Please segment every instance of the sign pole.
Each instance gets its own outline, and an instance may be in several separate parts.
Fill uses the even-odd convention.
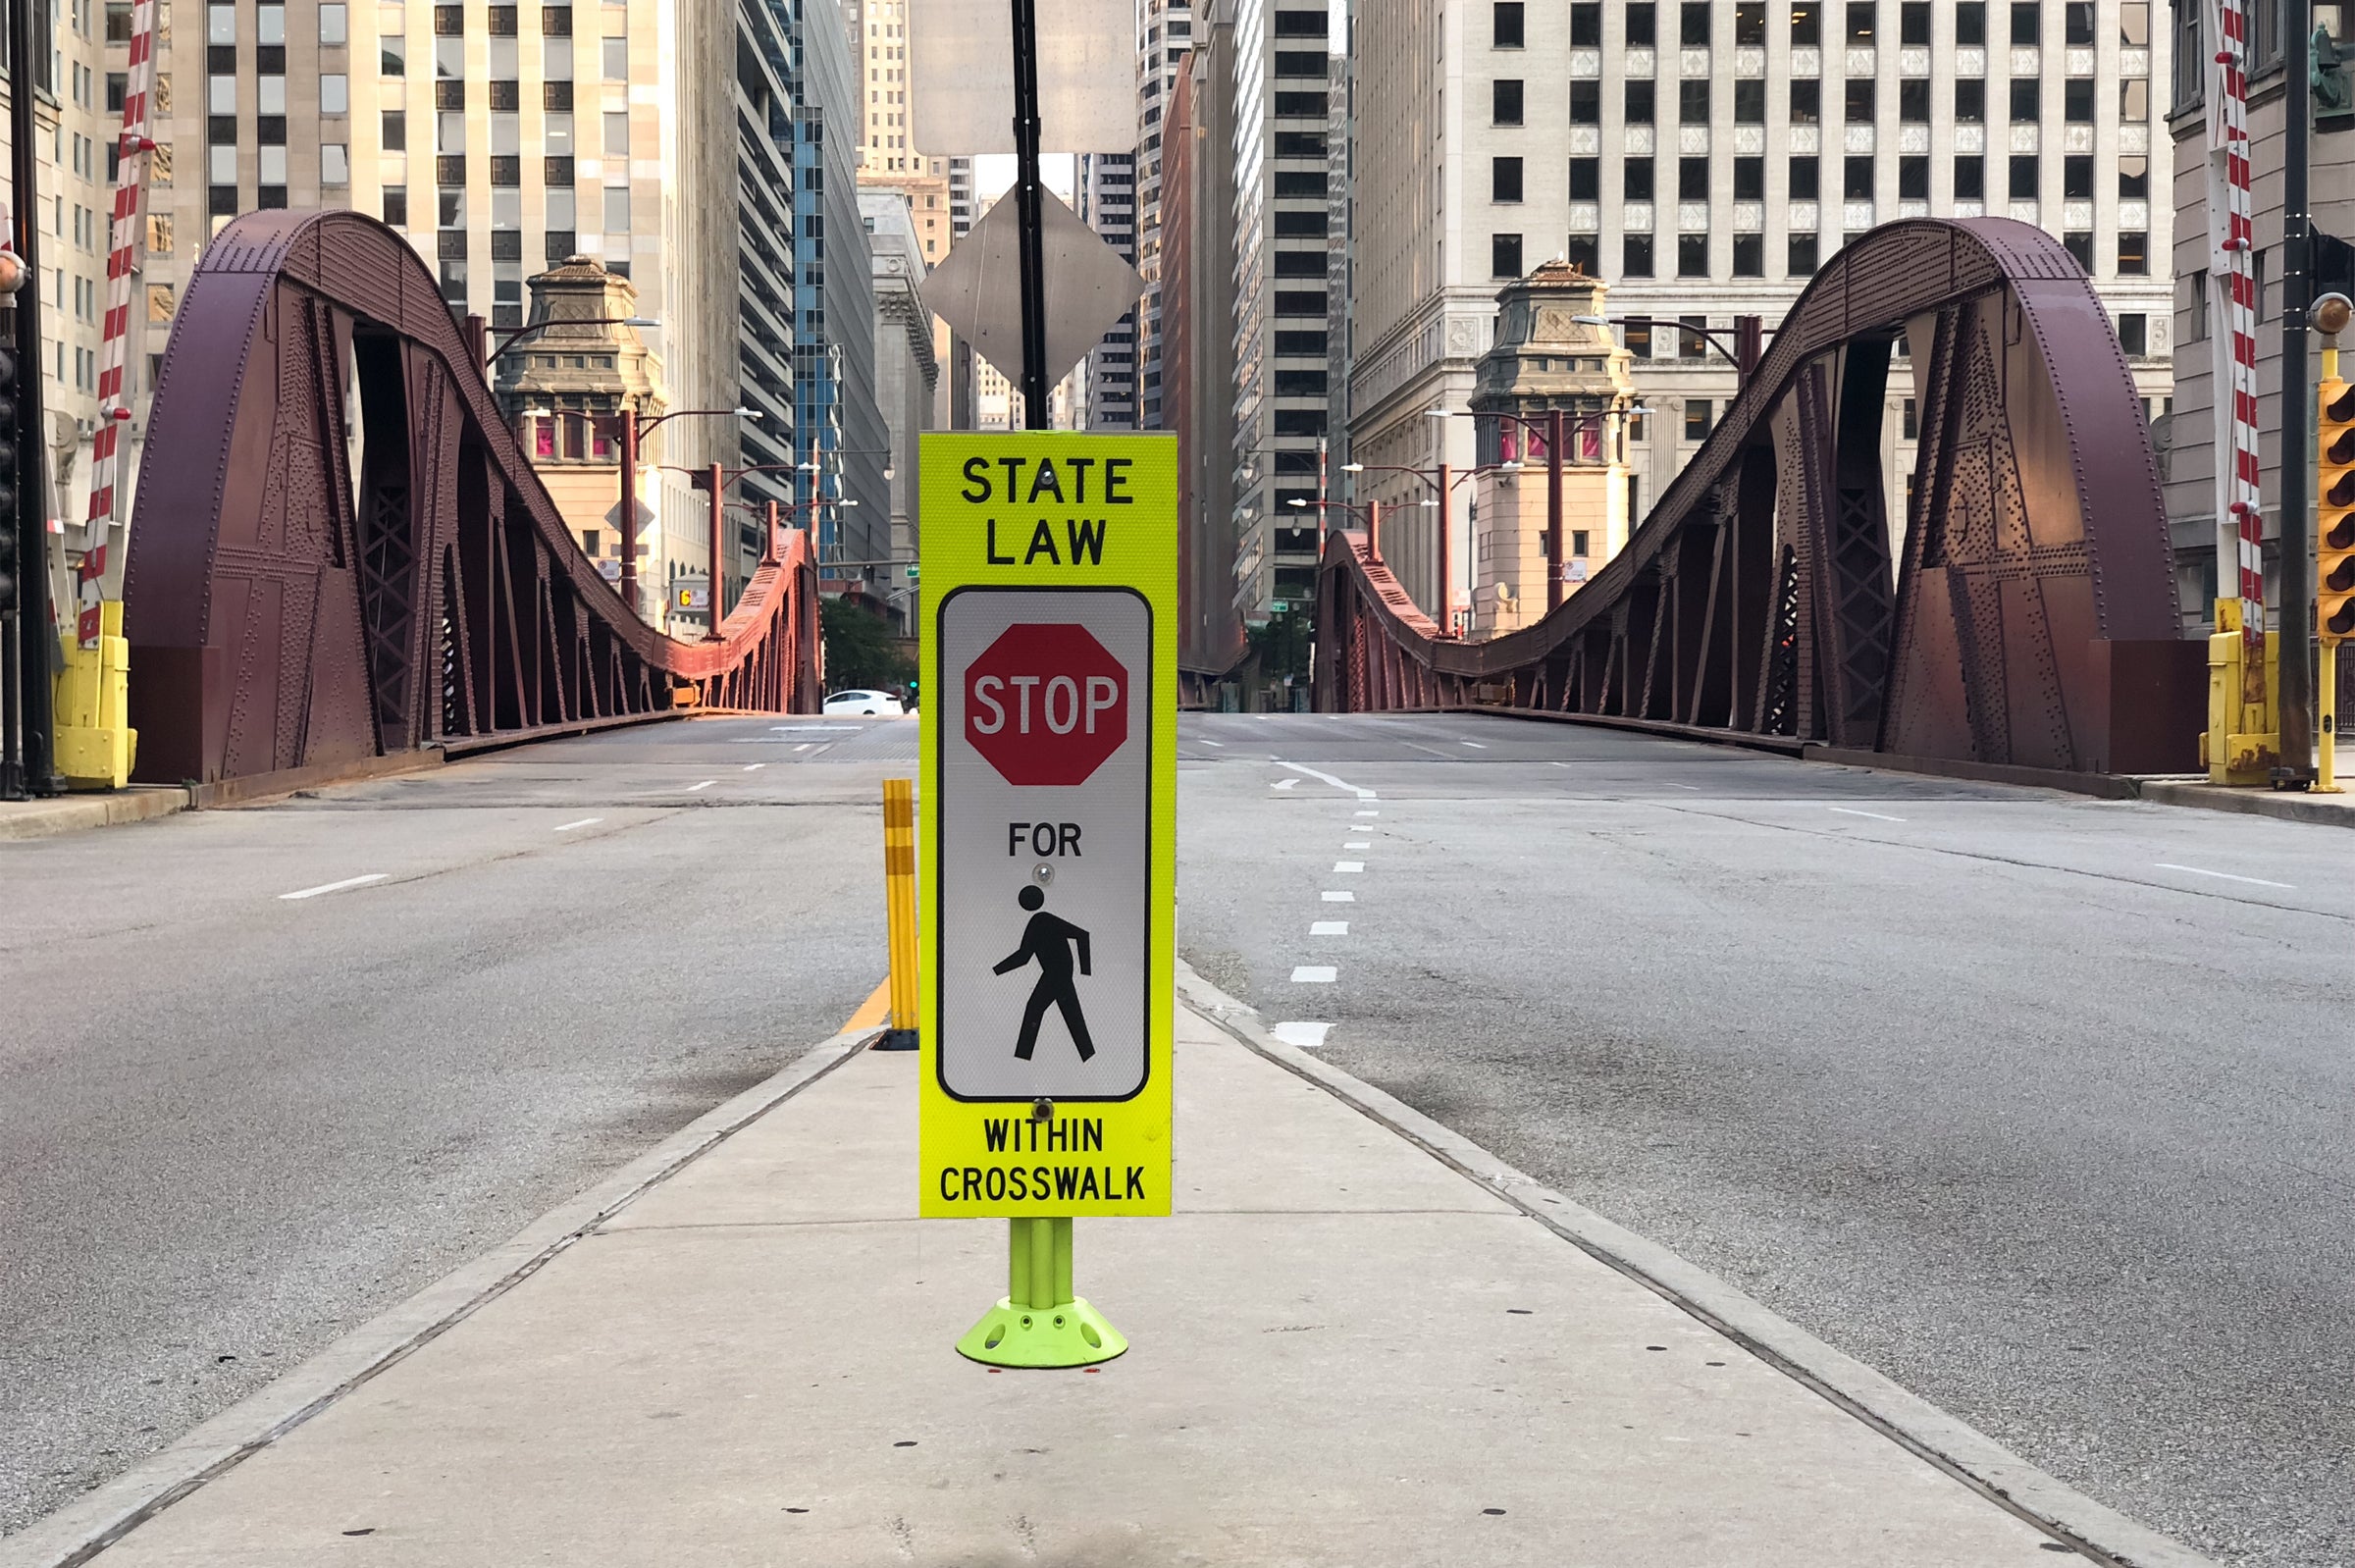
[[[1012,0],[1015,103],[1014,128],[1018,161],[1016,191],[1020,229],[1020,276],[1022,347],[1021,384],[1027,430],[1045,430],[1052,427],[1048,394],[1042,192],[1039,164],[1041,135],[1036,49],[1036,0]]]

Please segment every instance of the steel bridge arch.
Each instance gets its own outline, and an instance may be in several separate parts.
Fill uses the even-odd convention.
[[[1609,563],[1542,621],[1485,643],[1449,639],[1411,602],[1362,533],[1332,534],[1321,565],[1316,687],[1322,710],[1354,711],[1489,702],[1926,758],[2062,770],[2138,771],[2170,744],[2134,717],[2163,686],[2179,713],[2187,665],[2164,506],[2146,420],[2108,314],[2075,260],[2045,231],[2010,219],[1908,220],[1874,230],[1837,253],[1802,294],[1722,420]],[[1892,562],[1880,449],[1892,345],[1904,335],[1915,378],[1920,437],[1902,558]]]
[[[360,213],[262,211],[236,218],[210,243],[186,287],[154,395],[130,542],[125,593],[139,778],[207,783],[462,744],[518,739],[670,709],[685,692],[710,706],[814,711],[819,697],[815,565],[802,532],[772,546],[714,641],[669,639],[632,614],[585,555],[499,414],[479,359],[423,261],[398,234]]]

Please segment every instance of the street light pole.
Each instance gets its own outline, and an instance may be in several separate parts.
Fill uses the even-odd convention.
[[[2272,779],[2276,788],[2307,789],[2314,779],[2310,667],[2314,633],[2312,541],[2308,516],[2313,472],[2308,429],[2317,405],[2308,373],[2307,339],[2312,277],[2309,173],[2312,121],[2312,85],[2309,72],[2312,9],[2307,3],[2281,5],[2285,130],[2284,139],[2279,499],[2277,531],[2278,630],[2277,635],[2277,762]]]
[[[620,492],[618,519],[621,541],[620,596],[633,617],[644,618],[639,594],[637,562],[638,538],[637,507],[637,472],[639,457],[639,428],[636,408],[625,406],[621,415],[620,451]]]
[[[1559,608],[1562,601],[1562,574],[1564,559],[1564,480],[1562,447],[1564,437],[1564,421],[1560,408],[1548,408],[1547,413],[1547,527],[1545,556],[1547,576],[1546,604],[1548,613]]]
[[[60,794],[64,786],[54,767],[53,683],[58,636],[52,611],[47,479],[48,458],[41,366],[38,150],[36,62],[48,60],[49,43],[35,28],[35,0],[14,0],[10,18],[10,61],[14,246],[26,279],[14,301],[17,429],[0,435],[18,441],[19,595],[15,630],[17,638],[17,711],[21,740],[22,779],[0,781],[34,797]]]
[[[709,503],[708,515],[709,582],[706,640],[719,640],[720,624],[724,616],[724,568],[723,467],[714,461],[708,466]]]

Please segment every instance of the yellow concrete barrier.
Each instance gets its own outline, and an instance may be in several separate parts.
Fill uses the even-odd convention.
[[[72,635],[60,640],[66,663],[55,682],[56,764],[71,788],[78,790],[114,790],[126,786],[135,760],[136,732],[130,727],[128,715],[129,644],[122,634],[123,605],[119,601],[101,603],[101,635],[95,648],[84,650]]]

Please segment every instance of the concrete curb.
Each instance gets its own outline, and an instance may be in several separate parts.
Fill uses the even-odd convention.
[[[125,790],[56,798],[23,805],[12,803],[0,808],[0,842],[18,842],[57,836],[102,826],[153,819],[191,809],[188,790],[178,786],[132,787]]]
[[[2136,798],[2153,803],[2344,827],[2355,827],[2355,805],[2329,805],[2330,797],[2317,798],[2301,793],[2221,787],[2202,783],[2148,779],[2137,781]]]
[[[1308,1080],[1488,1189],[1590,1255],[1653,1291],[1986,1497],[2108,1568],[2220,1568],[2209,1559],[2074,1490],[1865,1365],[1813,1337],[1717,1278],[1534,1180],[1471,1141],[1307,1051],[1275,1039],[1253,1009],[1218,990],[1180,960],[1177,987],[1183,1000],[1249,1049]]]
[[[142,1523],[283,1437],[527,1278],[651,1189],[863,1050],[880,1030],[845,1030],[809,1049],[781,1071],[701,1117],[602,1182],[543,1215],[511,1238],[347,1334],[271,1385],[211,1419],[117,1478],[0,1543],[0,1568],[72,1568],[92,1558]]]

